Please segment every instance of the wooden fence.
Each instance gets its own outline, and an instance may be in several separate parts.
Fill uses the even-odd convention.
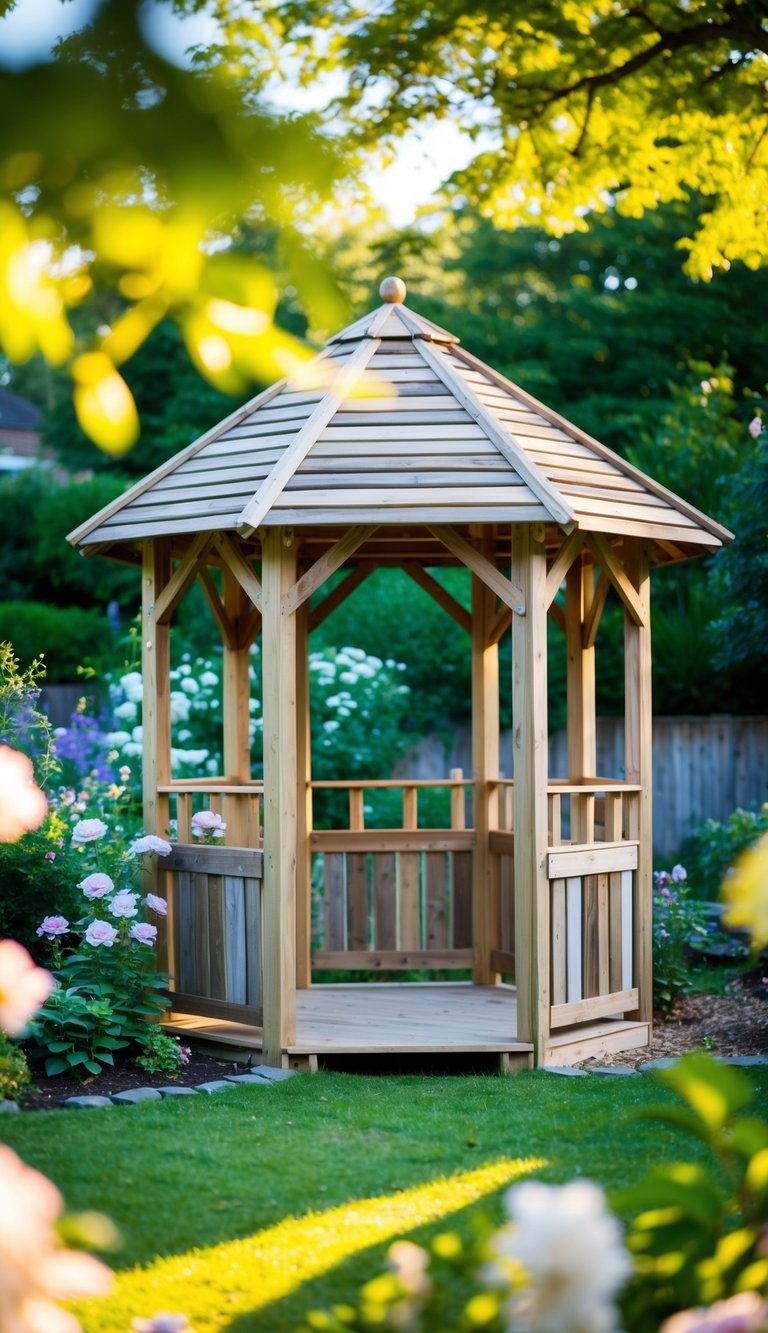
[[[751,808],[768,801],[768,717],[707,717],[653,718],[654,850],[657,859],[674,856],[685,836],[706,819],[724,820],[737,807]],[[403,764],[410,777],[425,779],[443,774],[447,768],[461,767],[471,775],[471,734],[468,726],[457,729],[448,755],[438,739],[428,737]],[[624,777],[624,742],[623,719],[598,719],[597,736],[597,770],[601,777]],[[561,778],[567,774],[567,748],[565,732],[554,733],[550,738],[550,777]],[[504,732],[501,745],[501,769],[506,776],[512,773],[512,732]]]

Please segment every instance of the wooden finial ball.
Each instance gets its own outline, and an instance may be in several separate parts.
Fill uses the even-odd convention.
[[[406,295],[406,285],[399,277],[391,276],[384,279],[381,284],[378,292],[385,303],[402,303]]]

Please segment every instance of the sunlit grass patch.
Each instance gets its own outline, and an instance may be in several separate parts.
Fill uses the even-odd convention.
[[[354,1201],[323,1212],[314,1211],[301,1218],[290,1218],[247,1237],[156,1261],[153,1265],[119,1274],[113,1295],[107,1300],[89,1303],[78,1311],[87,1333],[116,1333],[129,1327],[131,1319],[164,1311],[178,1311],[186,1314],[196,1333],[217,1333],[244,1313],[254,1313],[294,1293],[303,1284],[326,1273],[352,1255],[454,1213],[547,1164],[541,1159],[501,1159],[470,1171],[461,1172],[398,1193]]]

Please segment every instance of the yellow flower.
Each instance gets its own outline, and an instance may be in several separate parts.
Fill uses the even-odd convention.
[[[723,886],[723,894],[727,907],[724,919],[726,924],[733,927],[744,927],[751,932],[753,945],[757,948],[768,946],[768,834],[764,834],[757,843],[742,854]]]

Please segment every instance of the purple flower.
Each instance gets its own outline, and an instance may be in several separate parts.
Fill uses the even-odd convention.
[[[101,872],[96,872],[87,876],[79,885],[86,897],[90,899],[96,899],[101,898],[114,890],[114,883],[110,876]]]
[[[755,416],[749,424],[748,429],[749,433],[753,439],[757,439],[760,435],[763,428],[763,424],[761,419],[759,416]]]
[[[49,941],[53,941],[59,936],[67,933],[69,929],[69,923],[66,918],[60,915],[49,915],[44,918],[41,924],[37,929],[37,935],[45,938]]]
[[[85,937],[86,942],[95,947],[100,946],[111,948],[118,936],[118,930],[108,922],[96,919],[88,927]]]
[[[682,864],[676,864],[673,868],[671,874],[672,880],[676,883],[683,883],[687,881],[687,872],[685,868]]]
[[[131,927],[129,932],[130,936],[138,942],[144,944],[151,946],[156,942],[157,932],[157,928],[149,923],[137,922]]]
[[[56,857],[56,853],[52,851],[48,851],[45,855],[45,860],[50,862],[54,861]]]
[[[144,900],[146,905],[153,911],[159,915],[163,916],[167,916],[167,904],[166,899],[148,892]]]

